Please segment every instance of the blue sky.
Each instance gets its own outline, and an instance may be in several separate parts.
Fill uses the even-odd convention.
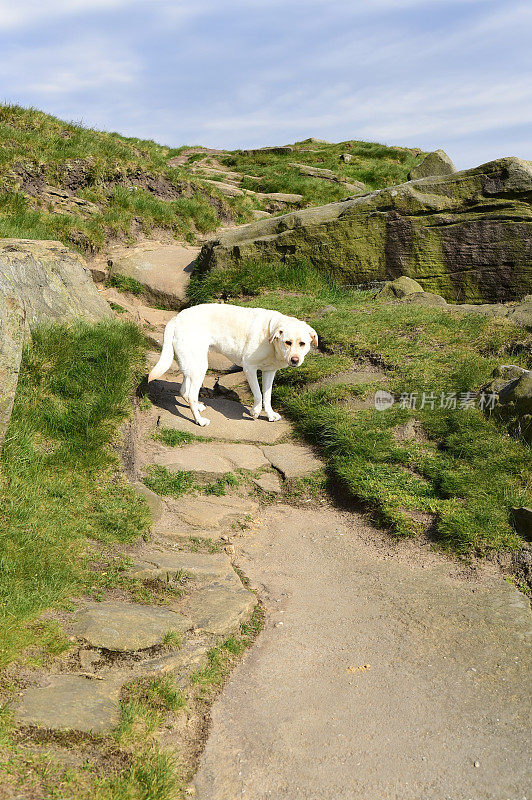
[[[247,0],[0,0],[0,100],[40,109],[94,127],[155,140],[173,146],[187,143],[229,148],[282,144],[312,136],[334,141],[360,139],[429,149],[444,148],[461,169],[507,154],[532,159],[532,2],[525,0]]]

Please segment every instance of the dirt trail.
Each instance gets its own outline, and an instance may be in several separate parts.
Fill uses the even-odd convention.
[[[465,581],[455,564],[419,548],[389,545],[357,515],[341,513],[330,507],[299,509],[277,503],[266,512],[260,532],[239,542],[237,561],[259,591],[267,607],[267,627],[232,676],[212,711],[212,727],[195,781],[198,800],[232,800],[236,798],[289,800],[524,800],[527,796],[527,722],[529,706],[526,637],[531,627],[527,600],[498,576]]]
[[[266,628],[238,666],[213,708],[211,729],[191,791],[198,800],[470,800],[526,800],[529,787],[528,746],[530,608],[525,597],[488,568],[472,573],[417,542],[394,542],[358,514],[343,512],[324,502],[300,508],[284,504],[281,489],[276,502],[261,509],[252,528],[231,536],[235,549],[234,560],[251,581],[266,609]],[[231,392],[243,377],[226,374],[227,363],[221,365],[217,384],[211,374],[205,381],[211,395],[205,400],[212,425],[202,430],[191,423],[189,410],[176,398],[180,375],[170,373],[151,389],[157,423],[215,439],[198,457],[197,446],[180,449],[179,460],[194,454],[204,472],[214,471],[221,454],[219,442],[245,441],[260,448],[290,436],[287,423],[253,422]],[[199,512],[182,501],[169,506],[159,525],[168,530],[167,513],[190,514],[194,525]],[[167,312],[155,319],[144,309],[155,343],[160,340]],[[205,534],[217,538],[204,514],[217,498],[201,501],[202,524],[208,524]],[[256,472],[255,479],[274,479],[269,473]]]

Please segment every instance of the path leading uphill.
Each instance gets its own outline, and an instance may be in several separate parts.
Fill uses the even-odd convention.
[[[290,506],[283,499],[286,482],[258,499],[275,499],[254,515],[258,523],[231,536],[235,549],[234,560],[251,581],[266,609],[266,627],[234,672],[212,711],[212,724],[194,784],[197,800],[284,800],[523,800],[527,797],[528,723],[530,700],[528,673],[530,614],[528,600],[494,572],[475,574],[415,543],[394,543],[358,514],[340,511],[323,501]],[[243,381],[243,375],[220,374],[221,394],[205,399],[211,424],[206,430],[191,425],[187,406],[174,399],[179,382],[157,381],[154,397],[163,424],[215,438],[212,442],[182,448],[172,457],[178,466],[207,473],[226,470],[223,442],[232,439],[255,444],[284,477],[310,473],[320,467],[319,461],[291,442],[287,423],[252,422],[242,405],[226,397]]]
[[[209,736],[190,792],[199,800],[525,800],[529,797],[528,754],[530,609],[527,599],[487,566],[475,573],[416,542],[394,542],[359,514],[339,510],[324,500],[293,503],[289,480],[321,468],[318,459],[292,440],[289,424],[252,420],[239,399],[247,402],[243,374],[231,372],[219,357],[205,380],[208,429],[193,425],[189,409],[178,396],[180,374],[171,372],[151,386],[152,407],[139,461],[196,473],[197,480],[211,480],[239,468],[245,480],[226,497],[167,498],[154,534],[159,547],[192,537],[221,541],[257,592],[266,612],[265,628],[232,675],[213,708]],[[149,438],[154,427],[188,431],[208,441],[169,449]],[[150,324],[154,343],[160,341],[164,319],[151,318],[144,307],[134,311]],[[250,613],[251,605],[239,596],[238,620]],[[214,606],[224,607],[225,597],[213,597]],[[245,517],[249,524],[230,524]]]
[[[227,473],[236,441],[247,443],[252,460],[241,462],[252,482],[247,489],[260,504],[251,526],[230,532],[235,563],[251,581],[266,609],[265,629],[237,667],[212,710],[212,726],[193,786],[198,800],[458,800],[524,800],[527,796],[527,723],[530,706],[527,640],[531,631],[528,599],[488,568],[476,574],[414,542],[395,543],[358,514],[339,510],[319,500],[288,504],[290,479],[313,473],[323,465],[307,449],[292,441],[289,424],[253,421],[235,393],[246,399],[244,375],[223,372],[206,377],[208,429],[192,425],[189,408],[176,396],[180,376],[170,374],[154,384],[152,396],[160,426],[183,429],[214,440],[160,452],[155,460],[174,469],[191,469],[200,477]],[[213,508],[207,498],[190,510],[190,501],[178,501],[175,509],[206,525]],[[256,493],[263,480],[270,491]]]

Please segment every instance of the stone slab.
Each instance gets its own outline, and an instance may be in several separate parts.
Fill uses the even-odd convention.
[[[240,469],[253,471],[268,465],[268,461],[259,447],[250,444],[218,443],[209,445],[218,453],[231,462],[234,467]]]
[[[286,478],[294,478],[306,476],[323,468],[323,463],[315,457],[312,451],[308,448],[290,443],[265,446],[262,449],[272,466],[280,472]]]
[[[181,308],[186,300],[186,291],[192,266],[200,249],[194,247],[175,244],[165,245],[158,242],[145,242],[131,248],[110,250],[109,258],[112,262],[110,269],[111,278],[119,276],[132,278],[142,285],[147,296],[152,299],[176,309]]]
[[[107,602],[93,604],[77,614],[73,627],[74,633],[94,647],[120,652],[140,650],[161,644],[168,632],[183,632],[190,628],[190,622],[181,615],[168,609],[131,603],[117,603]]]
[[[253,471],[269,465],[269,462],[260,449],[255,445],[239,443],[226,443],[213,442],[209,443],[200,443],[182,447],[162,450],[157,453],[154,458],[154,463],[167,467],[170,471],[181,470],[186,470],[201,474],[218,476],[233,471],[234,468]]]
[[[107,732],[117,725],[120,719],[118,700],[122,681],[110,678],[106,680],[92,680],[80,676],[64,674],[50,677],[47,686],[31,687],[26,690],[21,703],[16,712],[16,720],[18,724],[34,726],[54,730],[66,729],[85,732],[102,733]]]
[[[178,394],[180,383],[169,383],[161,389],[162,381],[153,381],[150,385],[150,397],[155,407],[153,411],[160,420],[160,425],[192,433],[202,438],[214,438],[231,441],[239,441],[272,444],[279,441],[289,433],[290,427],[286,421],[269,422],[266,418],[253,419],[247,408],[240,403],[223,397],[202,398],[206,408],[202,415],[210,420],[210,425],[203,427],[197,425],[194,421],[189,407]]]
[[[252,516],[258,512],[258,504],[250,499],[234,496],[186,497],[179,501],[176,510],[180,518],[189,525],[197,528],[210,529],[215,529],[233,519],[242,518],[248,515]],[[187,535],[196,535],[196,531],[192,531]]]
[[[22,303],[14,297],[6,296],[0,292],[0,425],[0,451],[9,422],[14,400],[17,385],[25,332],[25,315]]]
[[[162,449],[153,456],[153,463],[166,467],[170,472],[189,471],[201,476],[215,478],[233,471],[233,464],[217,452],[214,445],[205,443],[169,449]]]
[[[282,484],[278,474],[266,472],[253,479],[254,484],[263,491],[267,493],[272,493],[279,494],[282,490]]]
[[[223,636],[227,636],[238,632],[241,623],[245,622],[250,616],[256,604],[256,596],[242,585],[229,587],[214,584],[205,587],[191,596],[187,606],[187,614],[193,623],[195,629],[207,633]]]
[[[162,579],[170,582],[183,572],[188,574],[201,581],[223,580],[229,575],[234,573],[228,556],[223,553],[209,554],[177,551],[153,551],[148,553],[142,558],[136,559],[128,572],[131,577],[143,579]]]

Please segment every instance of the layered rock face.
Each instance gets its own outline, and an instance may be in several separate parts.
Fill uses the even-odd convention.
[[[199,270],[226,269],[245,259],[279,261],[292,259],[309,262],[341,284],[354,285],[387,280],[406,275],[418,281],[425,291],[441,294],[449,301],[470,302],[516,300],[532,292],[532,162],[511,158],[503,158],[466,171],[420,179],[327,205],[295,212],[228,231],[203,246],[198,261]]]
[[[43,319],[52,320],[80,317],[93,321],[112,315],[109,305],[100,297],[83,258],[60,242],[16,239],[2,239],[0,243],[0,295],[17,299],[24,307],[28,325]]]
[[[112,315],[110,307],[98,293],[83,259],[59,242],[10,239],[2,239],[0,243],[0,449],[8,425],[15,394],[25,331],[28,325],[41,320],[57,321],[70,318],[81,317],[93,321]]]

